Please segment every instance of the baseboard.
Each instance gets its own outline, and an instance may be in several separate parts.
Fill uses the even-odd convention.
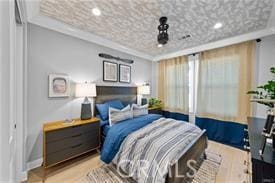
[[[35,160],[27,163],[27,170],[29,171],[36,168],[41,166],[43,162],[43,158],[41,158],[36,160]]]
[[[24,182],[27,181],[28,177],[28,175],[27,171],[23,171],[25,172],[21,172],[20,177],[20,182]]]

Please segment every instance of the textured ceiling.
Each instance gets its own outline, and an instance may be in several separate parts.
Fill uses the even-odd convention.
[[[56,19],[85,31],[89,32],[127,47],[155,56],[161,54],[169,53],[230,37],[266,28],[274,1],[272,0],[83,0],[42,0],[40,4],[40,12],[45,15]],[[168,32],[170,37],[168,44],[161,48],[157,48],[157,27],[159,23],[158,19],[162,16],[167,16],[168,20],[169,28]],[[97,7],[102,11],[101,16],[97,17],[93,15],[91,9]],[[213,26],[216,22],[220,22],[224,25],[221,29],[215,30]],[[181,36],[191,34],[191,38],[180,40]]]

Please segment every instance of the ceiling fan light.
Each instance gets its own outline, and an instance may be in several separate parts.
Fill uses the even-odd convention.
[[[163,44],[159,44],[157,45],[159,48],[163,47]]]
[[[101,14],[101,13],[100,9],[96,8],[94,8],[93,7],[92,12],[95,16],[100,16]]]

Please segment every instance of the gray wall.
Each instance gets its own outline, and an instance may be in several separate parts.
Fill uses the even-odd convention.
[[[255,69],[255,76],[256,74],[255,81],[255,86],[261,85],[266,83],[267,81],[272,79],[272,76],[269,70],[272,66],[275,67],[275,35],[271,35],[271,36],[264,37],[260,43],[257,43],[257,57]],[[267,108],[263,105],[259,104],[255,104],[254,109],[254,115],[255,117],[266,118],[266,114]]]
[[[104,83],[102,80],[102,58],[98,58],[98,53],[102,52],[125,58],[133,59],[135,62],[132,66],[132,86],[136,83],[151,82],[152,63],[150,61],[146,60],[122,53],[117,51],[75,38],[53,31],[32,24],[28,24],[28,29],[28,113],[28,122],[27,127],[28,131],[27,136],[27,160],[30,162],[38,159],[42,157],[42,125],[46,122],[56,120],[62,120],[68,118],[80,117],[80,105],[83,99],[75,99],[74,97],[66,98],[48,98],[48,75],[51,73],[65,73],[69,75],[74,82],[92,81],[102,85],[119,85],[119,83]]]
[[[10,165],[15,165],[10,161],[15,157],[11,155],[13,146],[12,147],[13,143],[9,145],[9,141],[13,134],[11,133],[13,128],[11,123],[15,116],[13,104],[14,92],[13,88],[11,88],[14,83],[12,77],[11,77],[14,73],[14,58],[12,57],[15,50],[13,48],[14,44],[14,27],[15,23],[12,18],[12,13],[15,13],[10,10],[10,4],[12,3],[8,2],[0,2],[0,64],[0,146],[1,150],[0,155],[0,182],[11,182],[13,177],[10,173],[15,173],[10,171]],[[14,137],[12,140],[14,141]]]

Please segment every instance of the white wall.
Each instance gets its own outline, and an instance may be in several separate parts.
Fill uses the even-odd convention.
[[[10,150],[8,142],[9,140],[9,84],[9,62],[10,58],[9,43],[10,39],[9,30],[10,32],[9,25],[9,2],[1,2],[0,5],[0,41],[0,96],[0,149],[1,147],[0,154],[0,182],[9,181],[9,169],[7,168],[9,163],[9,154]]]
[[[28,24],[28,101],[28,121],[27,127],[28,131],[27,138],[27,160],[30,162],[38,159],[42,157],[42,125],[46,122],[56,120],[61,120],[72,117],[73,118],[80,116],[80,105],[83,99],[65,98],[48,98],[48,75],[51,73],[65,73],[69,75],[74,82],[93,81],[100,85],[122,85],[118,83],[107,83],[102,81],[102,63],[103,59],[97,56],[101,52],[124,58],[134,59],[135,63],[131,65],[132,69],[132,86],[136,83],[151,82],[151,76],[152,66],[151,62],[104,47],[82,40],[75,38],[53,31],[32,24]]]
[[[268,36],[261,39],[262,41],[258,43],[257,44],[257,57],[255,69],[256,78],[255,79],[255,86],[262,85],[266,83],[267,81],[272,79],[272,76],[269,70],[272,66],[275,67],[275,35],[270,35],[272,36]],[[263,105],[259,104],[255,104],[254,111],[254,116],[257,117],[262,118],[266,118],[266,113],[267,109],[268,108]]]
[[[158,67],[157,62],[152,62],[152,66],[151,81],[151,97],[153,97],[157,98],[158,93],[157,88],[158,90],[158,80],[157,76],[158,76],[157,70],[158,72]]]
[[[14,1],[1,1],[0,4],[0,70],[0,150],[0,182],[15,182],[17,174],[16,159],[16,131],[15,124],[17,123],[16,114],[16,87],[16,67],[17,60],[15,59],[16,43],[15,45],[16,37],[16,25],[14,16],[15,12],[14,7]]]

